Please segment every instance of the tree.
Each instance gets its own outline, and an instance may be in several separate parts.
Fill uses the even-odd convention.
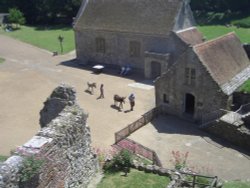
[[[9,11],[8,22],[12,24],[16,24],[17,27],[19,27],[19,25],[24,25],[25,23],[25,19],[22,12],[19,10],[15,8],[11,8],[13,9],[9,9]]]

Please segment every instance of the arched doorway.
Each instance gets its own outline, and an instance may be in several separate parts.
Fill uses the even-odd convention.
[[[160,76],[161,74],[161,63],[160,63],[156,61],[152,61],[151,64],[151,78],[155,79],[156,78]]]
[[[195,109],[195,97],[191,94],[187,93],[185,97],[185,113],[192,115],[194,115]]]

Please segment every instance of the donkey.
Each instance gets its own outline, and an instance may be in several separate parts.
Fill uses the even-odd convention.
[[[87,82],[88,88],[87,89],[92,95],[94,91],[94,88],[96,88],[96,83],[94,82],[95,83],[91,83]]]
[[[118,106],[121,110],[123,107],[123,102],[125,105],[125,98],[127,97],[121,97],[118,95],[114,95],[114,99],[113,97],[114,101],[114,105],[116,106],[118,102],[119,104],[119,106]]]

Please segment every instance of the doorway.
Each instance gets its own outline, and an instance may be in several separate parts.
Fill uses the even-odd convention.
[[[195,97],[191,94],[187,93],[185,97],[185,113],[192,115],[194,115],[195,109]]]
[[[152,61],[151,64],[151,78],[155,79],[156,78],[160,76],[161,74],[161,63],[160,63],[156,61]]]

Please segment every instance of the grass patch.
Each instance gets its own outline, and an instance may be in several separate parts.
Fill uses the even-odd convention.
[[[242,92],[250,93],[250,79],[248,80],[241,86],[239,90]]]
[[[0,64],[4,62],[6,60],[0,57]]]
[[[98,184],[97,188],[145,188],[145,187],[150,188],[164,188],[169,184],[170,180],[169,178],[162,176],[156,175],[151,173],[147,173],[133,169],[131,169],[131,171],[128,175],[127,177],[123,176],[122,177],[123,173],[111,173],[107,174],[107,172],[104,177],[100,183]]]
[[[7,158],[8,160],[8,156],[4,156],[0,155],[0,162],[2,162],[6,160]]]
[[[64,53],[65,53],[69,52],[75,49],[74,37],[74,33],[72,28],[71,27],[63,26],[41,26],[37,27],[27,26],[22,26],[21,28],[12,32],[6,32],[3,30],[0,31],[0,34],[3,34],[17,39],[22,41],[47,50],[52,52],[56,51],[60,52],[60,44],[58,40],[58,36],[60,35],[64,37],[63,43]]]
[[[230,32],[235,32],[236,34],[240,39],[242,43],[250,43],[250,28],[241,28],[233,27],[228,27],[221,25],[208,25],[206,26],[198,26],[198,28],[203,34],[206,38],[208,40],[210,40],[226,34]]]
[[[250,182],[246,183],[248,182],[232,181],[234,182],[228,182],[224,184],[223,188],[250,188]]]

